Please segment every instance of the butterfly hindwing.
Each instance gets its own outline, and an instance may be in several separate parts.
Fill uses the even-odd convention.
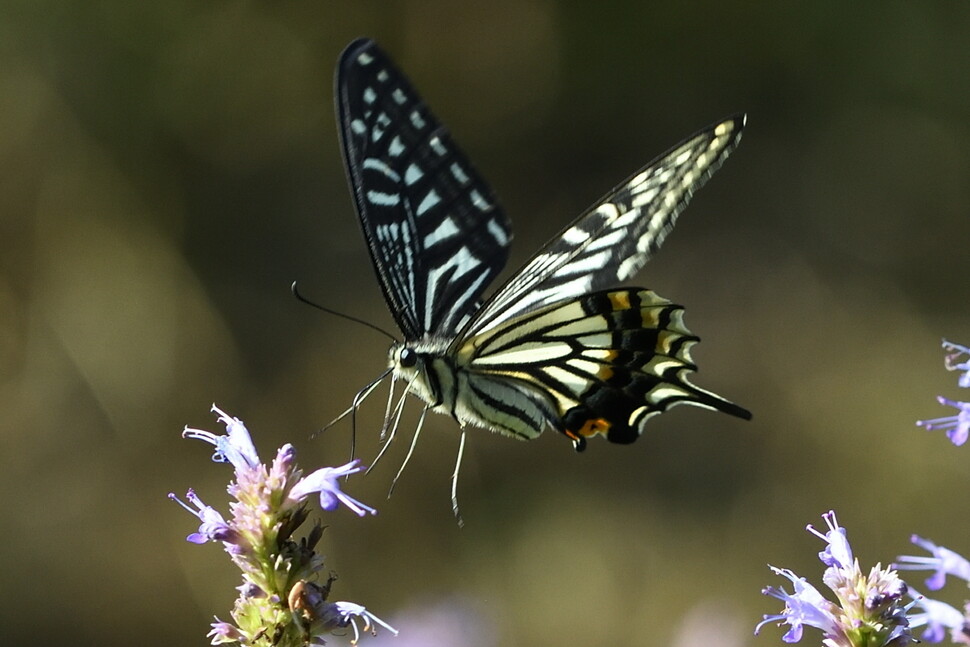
[[[452,336],[478,305],[483,291],[506,263],[511,232],[508,219],[489,188],[407,80],[373,41],[362,39],[351,44],[342,54],[336,77],[337,110],[345,162],[361,224],[387,303],[406,339],[415,340],[429,335]]]
[[[631,443],[642,433],[646,420],[678,404],[689,403],[749,418],[746,410],[692,384],[688,374],[696,369],[689,351],[698,340],[683,323],[683,308],[646,289],[599,291],[538,309],[468,340],[457,358],[465,363],[469,373],[487,383],[502,379],[544,401],[544,407],[523,408],[518,418],[508,411],[503,411],[503,432],[520,437],[535,437],[547,423],[582,445],[587,437],[601,434],[614,443]],[[539,410],[547,412],[545,424],[535,421]],[[486,403],[497,407],[498,395]]]
[[[634,275],[660,246],[694,192],[702,186],[739,142],[745,116],[737,115],[702,130],[670,149],[615,188],[549,242],[487,302],[469,325],[469,334],[474,334],[544,305],[609,287]]]

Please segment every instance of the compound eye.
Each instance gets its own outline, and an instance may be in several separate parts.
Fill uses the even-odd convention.
[[[418,358],[416,352],[409,348],[403,348],[399,356],[399,363],[401,367],[406,368],[414,367],[417,363]]]

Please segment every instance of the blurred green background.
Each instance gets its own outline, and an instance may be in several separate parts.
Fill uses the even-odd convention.
[[[0,623],[3,644],[202,645],[213,613],[227,619],[238,577],[219,547],[185,543],[197,524],[164,496],[194,486],[208,503],[224,509],[228,468],[210,464],[208,447],[179,439],[183,425],[220,430],[208,410],[212,401],[247,422],[264,457],[292,441],[305,468],[345,462],[351,438],[345,423],[310,443],[307,435],[339,413],[385,365],[386,341],[371,331],[301,306],[288,292],[294,278],[310,298],[386,327],[393,325],[376,284],[346,186],[333,119],[331,71],[342,48],[356,36],[372,35],[389,51],[497,191],[514,224],[513,267],[614,184],[695,129],[738,110],[750,114],[742,145],[692,204],[664,248],[635,282],[686,305],[688,325],[701,336],[697,382],[753,410],[752,423],[685,407],[653,420],[650,433],[628,448],[597,441],[581,456],[552,432],[529,444],[472,431],[458,492],[467,526],[456,528],[447,491],[459,434],[452,420],[431,416],[413,460],[390,501],[384,497],[408,443],[402,439],[371,475],[349,482],[348,491],[381,511],[361,521],[345,510],[327,515],[323,552],[339,575],[334,597],[360,602],[402,630],[394,645],[780,645],[779,629],[751,637],[754,622],[781,606],[758,591],[775,579],[764,565],[789,566],[819,583],[821,543],[802,530],[834,506],[864,566],[908,552],[911,531],[970,553],[970,519],[951,507],[969,482],[967,452],[913,426],[916,419],[946,415],[934,395],[961,396],[942,364],[941,336],[970,344],[967,243],[970,238],[970,4],[924,2],[705,3],[403,2],[250,2],[5,0],[0,10],[0,487],[4,497]],[[373,458],[384,404],[378,395],[360,417],[359,453]]]

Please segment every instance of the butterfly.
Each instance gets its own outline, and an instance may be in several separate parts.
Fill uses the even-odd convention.
[[[645,288],[614,286],[634,276],[665,239],[688,200],[737,146],[746,117],[738,114],[699,131],[636,172],[549,241],[525,265],[487,298],[483,293],[507,263],[512,235],[509,221],[489,187],[399,69],[373,40],[361,39],[350,44],[339,59],[335,81],[338,126],[346,168],[359,220],[386,303],[404,338],[390,345],[387,371],[357,394],[349,414],[389,375],[392,379],[385,418],[386,448],[397,429],[408,392],[424,401],[415,440],[428,410],[453,417],[462,429],[458,460],[452,480],[452,501],[457,516],[456,483],[468,425],[524,440],[533,439],[549,428],[565,435],[580,452],[594,435],[615,443],[633,443],[651,418],[678,404],[690,404],[749,419],[749,411],[690,382],[690,373],[697,369],[689,353],[698,340],[684,325],[683,308]],[[392,407],[394,383],[404,383],[404,395]]]

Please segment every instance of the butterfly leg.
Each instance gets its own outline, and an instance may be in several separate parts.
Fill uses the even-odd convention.
[[[330,428],[350,414],[356,414],[356,410],[360,405],[393,370],[389,368],[376,379],[357,392],[352,402],[352,405],[324,426],[311,434],[311,440],[315,439],[318,435]]]
[[[389,390],[385,409],[384,420],[379,437],[382,442],[385,438],[388,430],[388,425],[391,418],[391,411],[395,389],[396,379],[392,378]],[[389,369],[391,372],[393,369]]]
[[[398,430],[404,406],[408,392],[406,387],[393,411],[386,415],[381,434],[382,439],[386,436],[383,445],[374,460],[365,472],[366,476],[377,464],[390,446]],[[392,390],[394,382],[392,379]],[[393,419],[393,423],[388,422]]]
[[[369,385],[356,394],[351,407],[352,414],[351,447],[351,461],[356,457],[356,432],[357,412],[359,407],[362,403],[392,371],[392,369],[388,369]],[[393,378],[390,385],[393,389]]]
[[[459,448],[454,471],[452,475],[451,495],[453,510],[458,526],[463,528],[464,522],[459,510],[457,496],[457,483],[465,445],[466,437],[466,430],[462,425]]]
[[[392,494],[395,487],[405,468],[409,462],[413,454],[418,438],[423,426],[427,412],[429,408],[426,406],[422,411],[408,451],[404,460],[396,475],[392,481],[388,494],[388,499]]]

